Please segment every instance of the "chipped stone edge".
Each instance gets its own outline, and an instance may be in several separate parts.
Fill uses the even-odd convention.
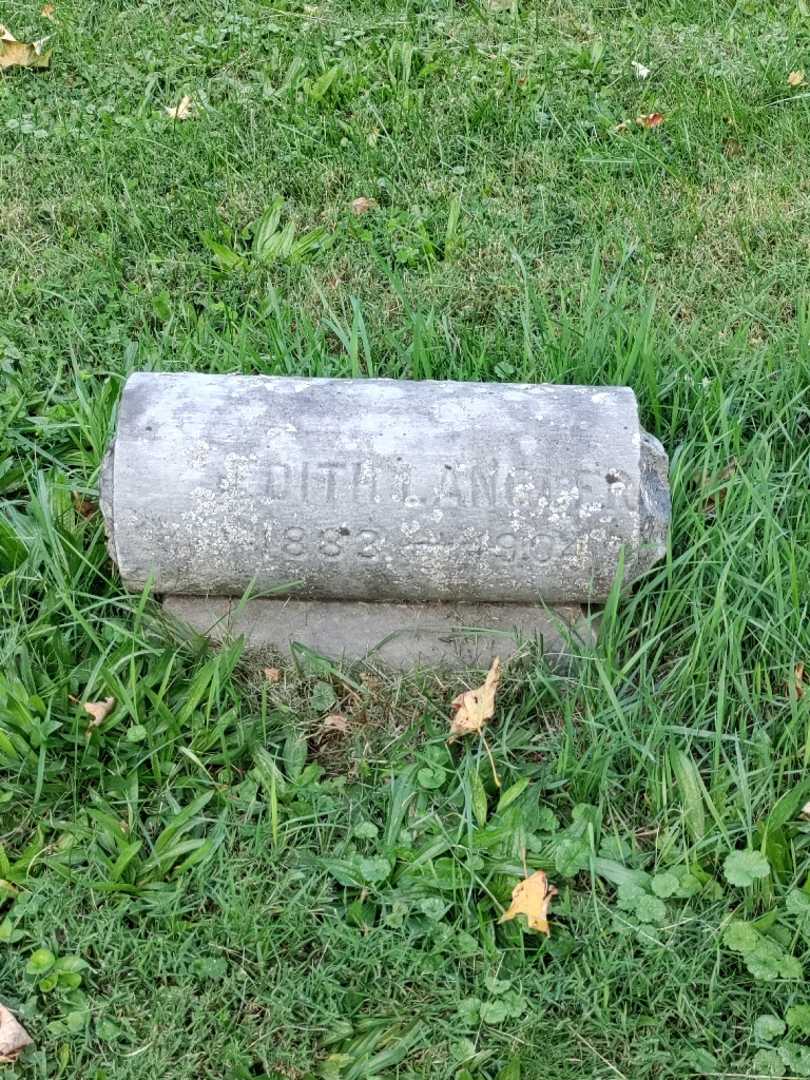
[[[662,444],[656,437],[642,429],[640,445],[639,520],[640,525],[639,548],[634,568],[634,578],[648,570],[666,555],[671,518],[671,498],[668,481],[669,463],[668,456]]]
[[[107,551],[119,572],[123,577],[115,536],[114,490],[114,472],[116,439],[113,438],[103,458],[99,478],[99,505],[105,528]]]

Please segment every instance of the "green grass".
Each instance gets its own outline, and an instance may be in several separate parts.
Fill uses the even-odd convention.
[[[37,15],[39,4],[8,3],[1,18],[24,41],[54,32],[52,70],[0,76],[0,837],[0,1000],[17,1010],[37,1042],[8,1077],[449,1078],[480,1080],[810,1075],[810,1046],[802,1021],[810,947],[810,826],[799,813],[809,796],[810,692],[797,693],[795,665],[810,662],[810,362],[808,88],[787,86],[788,72],[810,66],[810,17],[799,3],[529,3],[497,16],[473,0],[175,3],[59,2],[55,25]],[[125,595],[107,558],[99,515],[87,515],[124,375],[140,368],[631,384],[671,458],[674,515],[670,556],[606,615],[601,643],[574,677],[553,676],[538,662],[507,674],[490,739],[503,787],[529,782],[505,809],[481,746],[445,746],[448,706],[460,685],[424,676],[360,683],[359,673],[309,665],[264,683],[234,649],[211,654],[165,625],[151,599]],[[526,860],[557,884],[550,940],[498,921]],[[275,205],[293,244],[255,243],[257,222]],[[117,707],[90,736],[80,702],[109,696]],[[163,112],[187,93],[198,103],[194,119],[175,123]],[[322,715],[340,710],[350,720],[349,734],[323,732]],[[765,877],[746,855],[723,868],[731,851],[752,848],[769,860]],[[665,123],[645,131],[633,119],[657,110]],[[58,980],[43,947],[65,958]],[[358,196],[377,204],[360,216],[351,211]]]

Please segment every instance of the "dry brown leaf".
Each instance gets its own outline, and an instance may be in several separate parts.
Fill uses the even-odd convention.
[[[90,702],[85,702],[83,706],[86,712],[90,714],[91,720],[88,726],[88,731],[102,724],[109,715],[116,703],[114,697],[108,697],[102,701]]]
[[[267,667],[263,669],[263,673],[267,682],[272,684],[276,684],[281,680],[282,674],[281,670],[275,667]]]
[[[803,662],[799,662],[794,669],[794,683],[797,700],[801,700],[804,696],[805,691],[804,686],[805,666]]]
[[[42,51],[48,37],[33,43],[18,42],[5,26],[0,25],[0,69],[15,67],[20,67],[36,69],[42,69],[50,67],[51,50]]]
[[[43,17],[53,21],[55,18],[55,6],[51,3],[47,3],[42,7],[40,14]]]
[[[322,732],[333,731],[342,734],[347,734],[349,730],[349,724],[347,718],[340,714],[331,714],[325,718],[322,724]]]
[[[352,201],[351,206],[352,212],[356,215],[361,215],[377,207],[377,202],[372,198],[361,196]]]
[[[665,118],[663,114],[656,112],[648,114],[644,114],[637,117],[635,121],[639,126],[650,129],[655,128],[663,124]]]
[[[797,87],[803,85],[805,81],[805,74],[804,70],[795,70],[790,73],[787,79],[787,83],[792,87]]]
[[[548,883],[547,876],[541,869],[514,886],[511,903],[500,919],[500,923],[514,919],[518,914],[526,914],[529,929],[551,935],[548,920],[548,912],[552,899],[557,893],[557,889]]]
[[[501,674],[501,663],[499,657],[495,657],[483,685],[475,689],[466,691],[458,695],[450,705],[455,712],[451,723],[449,741],[468,734],[482,734],[484,726],[494,713],[495,697]]]
[[[195,105],[192,98],[188,95],[184,95],[178,105],[173,107],[165,107],[166,114],[172,119],[179,121],[185,121],[192,117]]]
[[[718,505],[724,501],[727,493],[728,482],[735,476],[737,469],[737,460],[733,457],[724,468],[712,474],[703,473],[700,482],[702,488],[711,488],[716,489],[706,499],[704,506],[704,513],[709,514],[714,513]]]
[[[72,492],[73,507],[77,514],[86,519],[93,517],[98,509],[98,504],[92,500],[88,499],[77,492]]]
[[[32,1044],[33,1040],[8,1009],[0,1002],[0,1064],[10,1064],[15,1062],[25,1047]]]

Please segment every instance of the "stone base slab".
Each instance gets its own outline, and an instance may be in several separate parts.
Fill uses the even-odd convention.
[[[487,668],[495,655],[505,659],[536,644],[553,667],[568,667],[583,647],[592,647],[596,640],[595,618],[578,605],[542,606],[518,604],[351,602],[279,599],[255,599],[246,601],[220,597],[167,596],[163,602],[166,613],[217,643],[244,635],[247,653],[272,652],[291,655],[291,644],[298,643],[334,661],[367,662],[397,670]]]

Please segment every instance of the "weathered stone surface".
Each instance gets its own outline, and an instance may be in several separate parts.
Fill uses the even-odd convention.
[[[120,404],[117,435],[103,474],[102,501],[112,552],[127,586],[138,591],[150,580],[157,592],[202,595],[241,595],[247,590],[335,600],[429,600],[567,603],[603,600],[611,588],[623,549],[625,582],[634,580],[663,554],[669,518],[666,455],[658,442],[640,429],[635,396],[626,388],[322,379],[143,373],[129,377]]]
[[[534,643],[553,667],[566,666],[581,647],[595,644],[595,623],[576,605],[544,609],[533,605],[467,604],[411,604],[259,599],[243,602],[222,598],[171,596],[163,602],[167,612],[199,633],[219,642],[244,635],[247,652],[276,652],[289,654],[291,643],[302,643],[319,654],[335,660],[364,661],[399,670],[427,667],[449,670],[472,667],[489,667],[495,654],[504,659]]]

